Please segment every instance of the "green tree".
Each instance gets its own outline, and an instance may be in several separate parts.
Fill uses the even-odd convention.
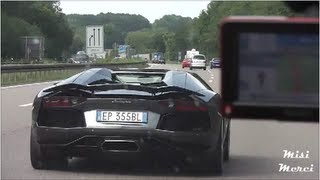
[[[175,34],[173,39],[174,43],[174,47],[176,49],[170,50],[176,52],[180,51],[184,52],[187,50],[192,48],[191,43],[192,38],[191,37],[191,33],[193,20],[191,18],[174,15],[166,15],[161,18],[157,20],[153,23],[153,29],[162,29],[168,31],[166,32],[171,32]]]
[[[175,33],[170,32],[163,34],[163,38],[165,43],[165,57],[167,61],[174,61],[176,58],[177,51],[176,51],[175,34]]]
[[[126,39],[125,38],[125,43],[131,46],[131,47],[135,49],[137,54],[144,53],[150,53],[154,50],[151,49],[152,38],[153,34],[150,30],[142,30],[144,31],[140,31],[130,32],[128,33]]]
[[[68,24],[65,20],[65,15],[61,11],[59,7],[59,2],[55,1],[2,1],[1,4],[1,16],[5,13],[9,16],[21,19],[34,26],[36,26],[40,29],[42,34],[46,37],[45,47],[46,51],[45,52],[48,57],[59,57],[66,51],[72,43],[73,33]],[[8,27],[2,25],[2,30],[4,30]]]
[[[42,35],[41,31],[40,30],[37,26],[29,24],[29,23],[19,18],[9,16],[5,13],[2,13],[1,20],[1,54],[2,60],[8,58],[14,57],[15,58],[20,58],[24,57],[24,50],[22,41],[21,36],[35,36]]]
[[[155,52],[162,52],[164,53],[166,49],[166,47],[163,36],[164,36],[165,32],[166,33],[168,32],[162,29],[158,29],[156,30],[152,30],[153,34],[151,38],[152,42],[151,40],[151,48],[155,50]]]
[[[193,46],[198,48],[202,54],[206,54],[208,58],[211,58],[218,55],[219,49],[219,23],[224,17],[238,15],[248,15],[269,16],[267,15],[276,16],[292,16],[295,14],[289,10],[282,2],[270,1],[225,1],[211,1],[208,5],[206,10],[201,12],[201,13],[197,19],[196,17],[193,23],[194,28],[192,30],[192,40]]]

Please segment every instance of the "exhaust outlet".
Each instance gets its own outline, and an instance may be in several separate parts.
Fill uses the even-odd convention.
[[[131,140],[106,140],[102,143],[101,147],[103,151],[118,152],[137,152],[139,151],[139,147],[137,143],[135,141]]]

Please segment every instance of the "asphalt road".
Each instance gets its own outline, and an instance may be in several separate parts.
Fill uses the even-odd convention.
[[[29,158],[29,141],[30,131],[32,102],[35,95],[43,88],[53,83],[42,83],[38,84],[6,88],[1,88],[1,175],[2,179],[139,179],[245,179],[319,179],[319,123],[308,123],[284,122],[260,120],[244,120],[232,119],[231,132],[230,161],[225,164],[225,171],[223,176],[218,176],[198,174],[185,172],[175,173],[169,169],[153,167],[141,167],[137,161],[135,167],[127,166],[125,162],[121,162],[117,165],[111,164],[106,161],[96,162],[85,159],[74,159],[70,160],[70,167],[65,170],[34,170],[31,166]],[[215,91],[220,92],[220,69],[192,70],[199,74]],[[314,172],[279,172],[280,163],[292,166],[310,167],[312,163]],[[284,150],[298,151],[303,152],[309,151],[309,158],[303,159],[287,159],[283,158]],[[151,65],[152,68],[158,68],[177,69],[181,70],[180,65]]]

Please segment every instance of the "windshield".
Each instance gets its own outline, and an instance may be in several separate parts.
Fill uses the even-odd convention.
[[[122,83],[134,84],[138,83],[139,84],[144,84],[157,83],[161,83],[164,75],[156,75],[138,74],[115,74],[114,77],[114,81],[118,81]]]
[[[192,58],[194,59],[205,60],[206,59],[205,56],[200,55],[196,55]]]

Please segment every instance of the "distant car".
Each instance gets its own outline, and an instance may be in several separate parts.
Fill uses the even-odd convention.
[[[70,58],[69,61],[69,63],[78,64],[80,64],[80,61],[75,60],[74,58]]]
[[[191,61],[190,66],[190,70],[194,69],[195,68],[204,68],[202,69],[206,70],[206,59],[205,55],[199,54],[198,55],[194,55]]]
[[[220,59],[216,58],[213,58],[210,62],[210,69],[217,67],[220,67]]]
[[[165,60],[163,59],[152,59],[152,63],[161,64],[165,64]]]
[[[79,53],[79,52],[74,56],[73,60],[74,58],[75,63],[78,63],[76,64],[81,63],[79,64],[84,63],[88,63],[89,61],[89,56],[87,54]]]
[[[77,55],[82,55],[86,54],[85,51],[79,51],[78,50]]]
[[[192,58],[187,58],[183,60],[182,63],[182,68],[186,67],[190,67],[191,59]]]

